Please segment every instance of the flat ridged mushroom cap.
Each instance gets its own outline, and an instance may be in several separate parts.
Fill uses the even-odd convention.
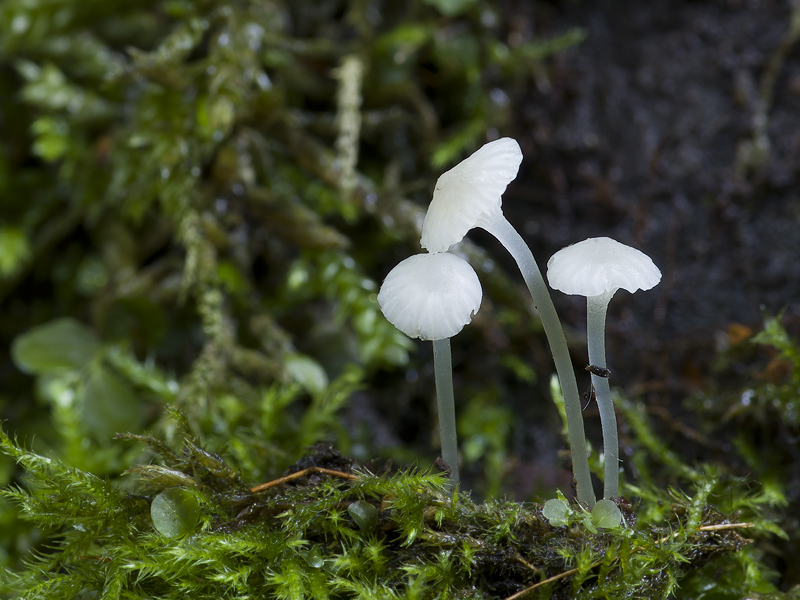
[[[432,199],[423,223],[421,241],[422,247],[433,253],[442,252],[461,241],[468,231],[476,226],[483,215],[496,211],[501,211],[501,197],[508,185],[517,175],[522,156],[520,146],[513,138],[502,138],[486,144],[470,156],[439,177],[436,184]]]
[[[479,309],[482,298],[482,290],[476,272],[466,261],[452,254],[446,253],[431,254],[427,253],[412,256],[402,261],[390,271],[383,283],[377,297],[379,305],[387,320],[408,336],[425,340],[438,340],[453,337],[468,323]]]
[[[632,293],[638,290],[648,290],[658,284],[661,278],[661,272],[647,255],[638,250],[606,237],[587,239],[562,249],[553,255],[548,262],[547,275],[551,287],[568,294],[587,296],[596,296],[622,288]]]

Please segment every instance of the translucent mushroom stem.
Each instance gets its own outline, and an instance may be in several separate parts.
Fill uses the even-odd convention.
[[[440,436],[442,451],[442,458],[450,468],[453,485],[459,484],[458,452],[452,371],[452,363],[450,341],[448,337],[440,340],[433,340],[434,365]]]
[[[595,504],[595,496],[592,488],[586,446],[581,404],[575,375],[563,330],[546,284],[530,249],[520,235],[499,211],[486,216],[477,225],[496,237],[509,252],[517,263],[540,316],[544,330],[549,342],[557,373],[564,397],[569,442],[571,449],[574,476],[577,486],[577,495],[579,500],[591,507]]]
[[[604,448],[604,498],[608,499],[619,496],[619,448],[616,418],[608,378],[602,377],[592,374],[591,379],[594,386],[601,422]],[[606,368],[605,343],[605,324],[608,304],[616,290],[612,290],[603,294],[587,297],[587,332],[588,356],[590,365]]]

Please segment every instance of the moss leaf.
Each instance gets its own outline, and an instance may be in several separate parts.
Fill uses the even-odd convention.
[[[82,391],[84,422],[90,430],[102,437],[110,437],[117,432],[136,431],[141,424],[142,416],[142,405],[130,386],[124,380],[102,365],[99,365],[91,370],[87,381]]]
[[[622,519],[621,511],[613,501],[606,499],[598,501],[592,509],[592,522],[597,528],[604,529],[614,529],[620,526]]]
[[[17,337],[12,344],[12,357],[17,367],[26,373],[37,374],[57,374],[84,367],[95,357],[100,348],[100,343],[93,331],[81,323],[71,318],[60,318],[36,327]]]
[[[542,511],[543,516],[548,519],[550,525],[554,527],[563,526],[568,524],[568,515],[570,511],[569,506],[563,500],[557,499],[552,499],[545,502]]]
[[[151,516],[155,529],[162,535],[169,538],[175,538],[184,536],[194,531],[199,519],[199,504],[194,495],[182,488],[174,487],[163,491],[154,498],[151,504]]]

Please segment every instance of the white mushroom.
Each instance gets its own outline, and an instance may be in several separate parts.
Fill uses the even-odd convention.
[[[501,194],[516,176],[523,156],[518,143],[510,138],[502,138],[486,144],[469,157],[439,177],[422,229],[421,245],[431,252],[441,252],[461,241],[471,228],[480,227],[495,236],[517,262],[538,311],[550,345],[559,379],[563,392],[578,499],[590,506],[594,506],[595,498],[592,489],[578,389],[564,334],[546,284],[531,252],[523,239],[503,215]]]
[[[547,277],[551,286],[566,294],[587,296],[587,339],[590,368],[594,367],[591,377],[595,389],[603,432],[605,461],[604,499],[619,496],[619,454],[616,419],[607,376],[605,353],[605,322],[608,303],[616,291],[621,288],[631,292],[650,289],[660,282],[661,274],[659,270],[648,256],[638,250],[606,237],[588,239],[562,249],[552,256],[548,263]]]
[[[384,281],[377,297],[379,305],[385,317],[402,332],[409,336],[432,341],[442,454],[443,459],[451,469],[451,478],[455,484],[459,479],[451,352],[449,338],[457,334],[469,322],[479,309],[482,298],[482,290],[476,273],[466,261],[450,253],[416,255],[406,259],[393,268]]]
[[[483,227],[482,222],[491,223],[499,219],[504,220],[501,207],[502,201],[501,197],[510,182],[516,177],[522,158],[521,148],[513,138],[502,138],[486,144],[466,159],[440,176],[435,186],[432,200],[423,223],[421,241],[422,247],[433,253],[445,251],[458,242],[474,227]]]

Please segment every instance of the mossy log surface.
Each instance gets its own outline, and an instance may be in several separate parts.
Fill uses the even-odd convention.
[[[129,434],[119,438],[144,443],[160,455],[156,461],[130,469],[138,481],[128,490],[21,449],[2,433],[2,450],[27,467],[34,478],[29,491],[15,490],[5,493],[19,504],[27,518],[45,526],[54,545],[34,559],[28,570],[7,582],[21,597],[32,598],[47,590],[50,598],[66,598],[75,593],[125,598],[230,597],[257,598],[435,598],[493,599],[594,597],[598,592],[609,598],[665,598],[687,574],[702,567],[711,558],[740,550],[749,541],[741,535],[753,523],[732,523],[717,510],[694,499],[674,497],[658,525],[637,525],[636,510],[623,499],[616,500],[625,520],[623,527],[598,532],[581,507],[573,506],[564,524],[552,525],[538,504],[496,500],[475,504],[467,495],[451,495],[445,475],[411,469],[398,472],[371,469],[321,443],[288,470],[283,478],[251,487],[219,456],[200,447],[195,438],[185,439],[183,448],[173,452],[160,440]]]

